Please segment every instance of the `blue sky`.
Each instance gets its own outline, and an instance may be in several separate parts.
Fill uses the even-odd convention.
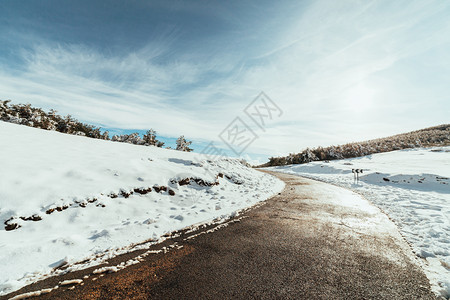
[[[152,128],[169,141],[182,134],[195,142],[197,151],[211,140],[220,143],[218,136],[235,117],[247,118],[242,110],[263,90],[282,110],[283,114],[263,130],[251,125],[258,137],[243,154],[256,159],[299,151],[306,147],[323,146],[380,137],[449,122],[450,110],[450,1],[331,1],[44,1],[24,1],[2,0],[0,4],[0,99],[11,99],[16,103],[27,102],[45,109],[53,108],[64,114],[71,114],[78,119],[107,128],[142,130]]]

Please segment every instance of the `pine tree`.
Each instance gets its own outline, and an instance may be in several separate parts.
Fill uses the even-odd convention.
[[[159,147],[163,147],[165,143],[156,139],[156,131],[152,129],[150,129],[144,134],[143,139],[145,145],[150,146],[148,145]]]
[[[101,139],[105,140],[109,140],[110,139],[109,136],[109,131],[107,131],[103,132],[103,134],[101,135]]]
[[[147,131],[145,135],[144,133],[143,139],[145,143],[149,145],[156,146],[158,141],[157,142],[156,135],[156,131],[152,129],[151,129]]]
[[[186,141],[186,140],[183,135],[179,137],[176,142],[176,150],[181,151],[190,152],[194,150],[190,148],[189,149],[189,144],[190,146],[192,142],[190,141]]]

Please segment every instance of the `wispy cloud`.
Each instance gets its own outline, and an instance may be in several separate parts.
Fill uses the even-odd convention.
[[[218,140],[217,136],[234,117],[242,114],[242,110],[263,89],[284,111],[283,117],[266,130],[248,151],[257,153],[276,154],[298,151],[307,146],[325,145],[369,138],[401,132],[448,121],[450,99],[445,87],[448,81],[450,54],[444,50],[450,45],[450,3],[442,1],[316,1],[308,5],[285,1],[274,10],[253,6],[240,18],[233,17],[233,7],[218,3],[222,27],[209,34],[202,31],[203,36],[191,41],[179,24],[165,26],[162,33],[156,34],[141,47],[128,51],[109,51],[104,47],[95,47],[86,43],[63,43],[34,36],[19,52],[17,66],[0,60],[0,97],[56,109],[65,114],[69,113],[82,120],[108,127],[142,129],[153,127],[166,136],[186,135],[193,139],[206,140]],[[214,10],[210,7],[202,9],[179,4],[170,6],[172,10],[183,13],[209,14]]]

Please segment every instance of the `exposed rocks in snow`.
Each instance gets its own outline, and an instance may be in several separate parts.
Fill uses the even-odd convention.
[[[121,188],[120,195],[125,198],[129,198],[133,193],[133,191],[128,192],[122,189]]]
[[[152,189],[150,188],[144,189],[146,188],[135,188],[133,191],[136,193],[143,195],[144,195],[152,191]]]
[[[32,215],[31,217],[20,217],[22,220],[27,221],[39,221],[43,219],[38,215],[34,214],[36,215]]]
[[[165,186],[154,185],[152,189],[151,187],[145,188],[135,188],[132,190],[128,191],[124,189],[120,189],[119,193],[111,193],[107,196],[112,199],[116,199],[120,196],[126,199],[136,193],[141,195],[145,195],[153,190],[157,193],[167,192],[171,196],[175,196],[175,191]],[[177,184],[181,186],[192,184],[196,184],[203,187],[209,187],[221,184],[218,180],[210,182],[200,178],[192,177],[177,180],[172,178],[169,182],[173,185]],[[66,210],[74,204],[68,204],[66,205],[53,207],[46,210],[45,212],[48,216],[56,211],[59,212]],[[4,222],[5,226],[5,230],[9,231],[17,229],[21,227],[21,225],[17,223],[12,223],[10,222],[16,218],[12,217]],[[224,177],[235,184],[239,185],[243,184],[243,181],[238,179],[233,176],[225,175],[222,173],[217,173],[216,179]],[[80,208],[86,208],[88,204],[91,204],[99,200],[94,197],[92,198],[87,198],[84,202],[74,201]],[[38,221],[43,220],[41,216],[35,214],[29,217],[18,217],[24,221]],[[105,204],[100,204],[95,206],[104,208]]]
[[[14,230],[20,228],[21,226],[19,224],[15,223],[9,223],[10,220],[12,220],[12,218],[4,222],[5,226],[5,230],[8,231]]]
[[[164,192],[162,191],[167,191],[167,188],[164,186],[153,186],[153,190],[157,193]]]
[[[219,183],[218,181],[210,182],[200,178],[192,177],[188,177],[190,178],[184,178],[179,180],[175,179],[171,179],[170,182],[171,184],[175,185],[177,184],[181,186],[187,185],[195,183],[200,186],[205,187],[209,187],[217,185],[219,185]],[[217,179],[220,176],[216,176]]]
[[[62,205],[64,206],[60,206],[48,209],[47,211],[46,209],[46,214],[51,214],[55,211],[62,212],[60,211],[66,210],[70,206],[72,205]]]
[[[179,185],[182,186],[187,185],[189,184],[191,179],[190,178],[187,178],[183,179],[179,181],[178,182]],[[176,184],[176,181],[174,181],[170,183]]]
[[[227,179],[234,183],[235,184],[240,185],[244,183],[242,180],[238,179],[234,176],[225,175],[226,179]]]
[[[21,227],[19,224],[10,222],[17,218],[12,217],[11,218],[7,220],[4,222],[6,231],[9,231],[17,229]],[[26,221],[39,221],[43,219],[38,215],[35,214],[29,217],[20,217],[21,220]]]

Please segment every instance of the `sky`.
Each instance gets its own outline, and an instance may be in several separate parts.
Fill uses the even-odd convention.
[[[261,1],[129,1],[2,0],[0,4],[0,100],[11,99],[13,103],[27,103],[46,109],[54,108],[61,114],[70,114],[79,120],[117,131],[156,129],[161,138],[170,142],[182,134],[193,141],[195,151],[199,152],[211,141],[231,153],[220,134],[238,117],[256,137],[239,155],[251,160],[264,161],[267,157],[296,153],[307,147],[326,146],[386,136],[450,122],[450,2],[441,0],[408,1],[330,0],[302,1],[297,0]],[[244,111],[262,91],[280,110],[261,127]]]

